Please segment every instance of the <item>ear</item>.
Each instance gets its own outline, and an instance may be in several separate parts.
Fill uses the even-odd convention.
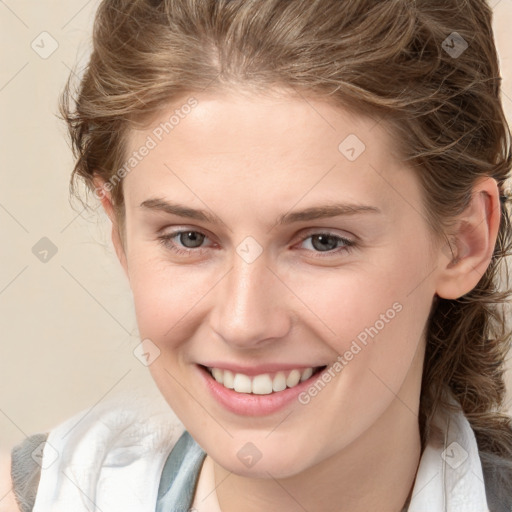
[[[93,177],[94,190],[95,196],[100,200],[103,207],[112,224],[112,228],[111,237],[116,254],[128,279],[128,268],[125,247],[118,220],[112,201],[111,193],[105,183],[105,181],[97,176]]]
[[[446,245],[440,250],[438,268],[442,268],[438,275],[436,292],[440,297],[448,299],[456,299],[471,291],[478,283],[488,267],[490,263],[495,246],[500,223],[501,215],[498,184],[495,179],[488,177],[479,179],[473,188],[471,201],[467,207],[456,219],[455,227],[449,233],[450,246]]]

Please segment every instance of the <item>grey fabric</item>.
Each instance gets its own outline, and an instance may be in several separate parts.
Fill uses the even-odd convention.
[[[479,453],[481,461],[486,490],[487,500],[490,512],[512,512],[512,461],[491,453],[480,451]]]
[[[13,491],[17,502],[22,512],[31,512],[33,508],[40,478],[41,467],[32,456],[33,452],[43,443],[47,441],[48,433],[39,433],[30,436],[13,448],[11,452],[12,461],[11,464],[11,476],[13,484]]]
[[[186,430],[185,430],[173,448],[167,459],[163,469],[159,487],[156,512],[187,512],[191,510],[200,469],[206,454]]]

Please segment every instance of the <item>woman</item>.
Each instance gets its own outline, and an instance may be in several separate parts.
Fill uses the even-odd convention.
[[[512,437],[510,418],[504,413],[504,361],[511,341],[504,317],[510,289],[499,290],[501,266],[511,247],[509,198],[505,189],[512,162],[508,127],[502,111],[498,62],[491,29],[491,10],[483,0],[418,1],[260,0],[104,0],[95,20],[94,50],[74,102],[69,83],[61,103],[77,157],[73,178],[85,180],[112,220],[112,242],[132,289],[141,342],[137,355],[146,363],[161,393],[184,427],[181,431],[166,415],[122,404],[101,408],[86,418],[73,418],[46,434],[31,437],[12,451],[13,492],[20,510],[196,510],[211,512],[279,510],[292,511],[511,511]]]

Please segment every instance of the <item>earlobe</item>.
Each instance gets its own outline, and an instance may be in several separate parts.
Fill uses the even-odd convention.
[[[484,274],[490,263],[496,242],[501,216],[499,196],[499,189],[495,179],[487,177],[478,181],[473,188],[472,198],[470,203],[461,215],[457,217],[454,230],[450,233],[449,240],[439,252],[439,262],[438,266],[441,270],[438,275],[436,294],[445,299],[456,299],[471,291],[478,283]]]

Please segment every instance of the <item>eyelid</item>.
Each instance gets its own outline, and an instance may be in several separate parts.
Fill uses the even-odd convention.
[[[185,225],[176,225],[172,226],[167,226],[157,231],[158,236],[169,237],[173,237],[181,233],[186,232],[194,232],[199,233],[203,235],[207,238],[211,240],[215,238],[208,230],[203,228]]]
[[[306,228],[305,230],[301,230],[301,235],[300,233],[301,240],[315,234],[324,234],[341,238],[355,243],[358,239],[358,237],[350,233],[345,232],[341,233],[333,228],[319,227],[312,228]]]
[[[339,256],[341,254],[348,254],[359,247],[359,243],[355,240],[327,229],[313,229],[301,236],[299,241],[293,245],[300,245],[313,236],[318,235],[326,235],[336,239],[343,244],[342,245],[331,250],[323,251],[318,251],[299,248],[301,250],[314,255],[313,258],[326,258]]]

